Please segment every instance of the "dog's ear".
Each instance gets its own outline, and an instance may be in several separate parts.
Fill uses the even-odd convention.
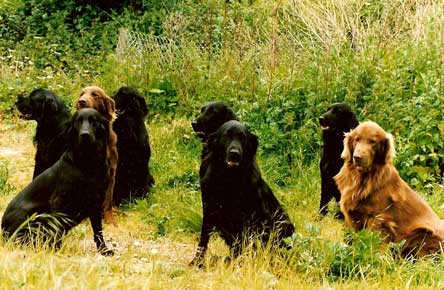
[[[380,164],[391,164],[396,154],[393,137],[390,133],[386,133],[386,135],[384,139],[382,139],[378,145],[377,151],[375,157],[375,161]]]
[[[111,124],[105,117],[101,116],[100,120],[101,126],[103,126],[104,129],[102,133],[105,135],[105,138],[107,146],[108,147],[110,146],[109,142],[111,141],[109,137],[109,136],[111,129]]]
[[[44,111],[53,112],[57,112],[58,110],[58,105],[54,97],[46,95],[45,97],[44,104]]]
[[[349,128],[354,129],[352,128],[356,128],[359,124],[359,123],[354,113],[350,111],[349,126]]]
[[[256,155],[259,143],[258,141],[258,137],[254,134],[252,133],[248,133],[247,142],[247,147],[248,149],[247,154],[253,158]]]
[[[354,132],[353,130],[345,134],[345,137],[343,142],[344,146],[344,148],[341,154],[341,158],[344,159],[345,162],[352,162],[354,147],[353,149],[354,136]]]
[[[106,119],[110,122],[114,121],[116,119],[115,106],[115,101],[111,98],[107,96],[106,95],[103,99],[104,104],[105,108],[105,114]]]
[[[73,151],[76,145],[78,136],[77,135],[75,128],[75,121],[77,117],[77,111],[72,118],[69,125],[66,130],[66,136],[68,136],[68,150]]]
[[[234,112],[233,112],[231,108],[228,108],[227,112],[226,113],[226,120],[234,120],[238,121],[238,119]]]
[[[138,95],[137,100],[139,104],[140,111],[141,111],[144,117],[148,115],[148,108],[145,100],[143,96],[139,96]]]
[[[215,150],[218,146],[218,139],[219,134],[218,131],[217,131],[208,135],[207,139],[206,140],[206,144],[207,148],[211,150],[211,151]]]

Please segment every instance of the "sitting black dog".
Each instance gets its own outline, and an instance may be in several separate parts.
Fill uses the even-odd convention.
[[[58,160],[65,150],[67,141],[66,132],[71,116],[70,112],[64,102],[51,90],[40,89],[36,89],[26,98],[20,95],[15,103],[17,108],[20,113],[20,117],[27,120],[35,120],[37,124],[36,132],[34,140],[36,144],[35,166],[34,168],[33,179],[45,170],[51,166]]]
[[[76,112],[72,119],[68,132],[68,140],[67,150],[55,164],[39,175],[12,200],[7,207],[3,216],[1,226],[5,238],[14,237],[23,242],[32,241],[36,234],[28,229],[37,228],[53,235],[49,240],[54,242],[58,248],[61,237],[84,219],[89,217],[94,233],[94,238],[98,251],[104,255],[113,255],[112,251],[107,248],[103,239],[101,218],[104,198],[107,187],[107,178],[110,173],[110,167],[107,160],[107,146],[109,130],[109,122],[105,119],[94,109],[86,108]],[[28,219],[35,214],[39,215],[46,214],[59,220],[55,223],[47,218],[37,216],[26,225]]]
[[[113,199],[113,205],[119,205],[123,199],[129,200],[133,198],[144,198],[149,190],[154,185],[154,179],[149,170],[149,163],[151,156],[151,150],[148,132],[144,120],[148,112],[147,104],[143,96],[134,88],[123,86],[113,96],[118,117],[113,124],[113,129],[117,136],[118,163],[115,180]]]
[[[211,232],[214,230],[220,234],[230,248],[233,258],[241,254],[244,239],[255,237],[265,244],[272,237],[272,243],[283,247],[283,238],[291,236],[294,232],[294,228],[287,214],[278,201],[267,184],[263,179],[255,158],[258,145],[257,137],[248,131],[246,127],[237,121],[233,120],[225,123],[213,134],[209,136],[208,145],[208,164],[200,179],[201,186],[203,210],[203,223],[197,251],[191,265],[202,265]]]
[[[340,157],[343,150],[344,133],[348,132],[359,125],[358,121],[350,106],[344,103],[333,103],[319,119],[320,124],[322,129],[323,145],[322,155],[320,163],[321,183],[321,195],[319,213],[324,216],[328,213],[327,205],[332,198],[335,198],[336,202],[339,202],[341,195],[333,178],[339,171],[343,164],[343,159]],[[338,213],[335,217],[342,218],[342,213]]]

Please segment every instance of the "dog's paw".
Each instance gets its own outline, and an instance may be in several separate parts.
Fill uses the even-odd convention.
[[[114,251],[110,249],[106,248],[100,251],[100,253],[101,255],[109,257],[114,255]]]
[[[200,269],[201,268],[204,266],[204,262],[202,258],[200,257],[195,257],[189,264],[189,266],[194,267],[196,267]]]

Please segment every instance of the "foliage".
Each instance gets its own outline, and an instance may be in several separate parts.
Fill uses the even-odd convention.
[[[0,161],[0,195],[7,195],[14,191],[14,186],[8,181],[9,175],[8,162],[2,161]]]
[[[393,263],[392,259],[387,259],[387,254],[383,253],[382,240],[377,233],[365,230],[363,230],[358,233],[349,233],[349,237],[351,240],[350,245],[345,245],[342,243],[333,243],[331,248],[333,255],[333,259],[330,265],[329,274],[333,279],[341,278],[364,277],[375,275],[383,269],[385,270],[390,269],[390,263]]]
[[[185,0],[147,1],[7,0],[0,3],[0,121],[17,122],[14,100],[19,93],[28,93],[37,87],[52,88],[71,106],[83,86],[94,84],[102,86],[110,94],[123,84],[137,87],[146,98],[150,108],[148,119],[153,152],[151,167],[157,183],[148,199],[125,205],[118,227],[104,229],[121,248],[121,256],[103,261],[84,254],[95,250],[82,242],[91,238],[87,225],[80,225],[70,232],[60,253],[29,253],[23,258],[8,245],[0,246],[6,271],[12,274],[2,276],[5,287],[63,288],[58,277],[80,288],[215,288],[263,289],[316,288],[367,289],[420,288],[441,289],[443,266],[428,260],[413,263],[400,261],[382,246],[379,237],[369,232],[354,233],[352,245],[343,245],[342,224],[329,217],[315,224],[311,223],[318,205],[319,179],[318,165],[321,142],[318,117],[333,102],[347,101],[362,120],[372,119],[394,135],[397,149],[396,167],[410,185],[436,194],[424,196],[442,217],[442,180],[444,169],[442,87],[444,12],[438,1],[336,0],[258,1],[201,1]],[[263,256],[247,256],[242,263],[223,263],[226,249],[218,238],[211,241],[208,271],[194,271],[186,267],[195,249],[202,220],[198,178],[201,144],[192,131],[190,123],[203,104],[213,99],[228,102],[240,117],[259,138],[258,162],[264,176],[296,225],[297,232],[290,242],[294,247],[283,255],[265,251]],[[12,192],[9,163],[0,162],[0,201],[4,207]],[[141,240],[151,243],[140,249],[137,242]],[[173,243],[178,249],[162,248]]]

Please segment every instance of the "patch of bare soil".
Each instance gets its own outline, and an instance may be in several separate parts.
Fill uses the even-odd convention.
[[[25,126],[19,125],[10,125],[0,124],[0,161],[6,161],[9,172],[9,182],[18,189],[22,188],[31,181],[34,163],[35,148],[32,141],[34,129],[32,124],[26,124]]]

